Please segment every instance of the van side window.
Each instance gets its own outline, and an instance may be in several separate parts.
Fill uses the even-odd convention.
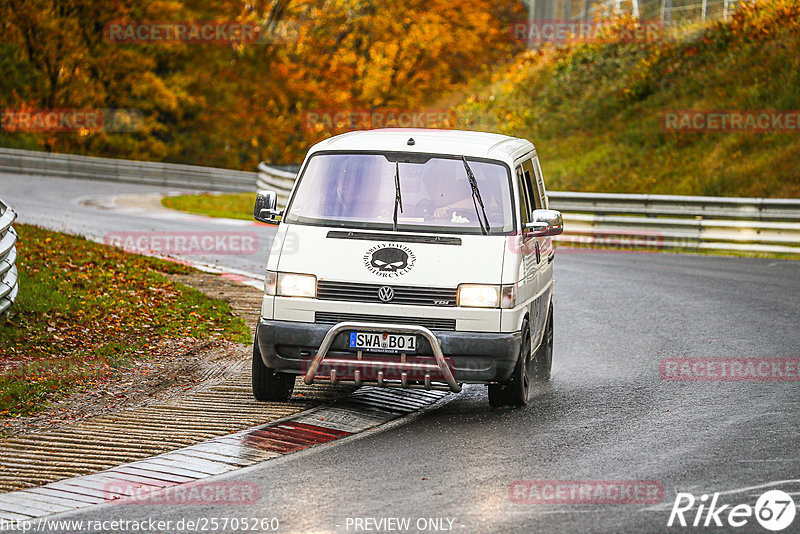
[[[536,180],[536,184],[538,191],[539,196],[541,199],[543,209],[549,209],[549,203],[547,197],[542,173],[538,157],[534,157],[533,161]]]
[[[523,163],[524,179],[527,195],[532,209],[542,209],[543,205],[537,188],[534,184],[535,177],[534,172],[534,168],[532,160],[528,159]]]
[[[529,202],[529,193],[528,189],[525,185],[525,181],[522,168],[518,166],[517,173],[520,196],[520,203],[521,221],[523,228],[531,219],[531,212]]]

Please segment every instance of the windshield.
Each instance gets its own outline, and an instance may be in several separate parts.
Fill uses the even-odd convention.
[[[440,231],[450,233],[481,234],[481,228],[468,176],[461,158],[412,154],[323,153],[312,156],[300,179],[294,196],[284,218],[284,222],[330,226],[392,230],[397,191],[395,175],[399,175],[399,186],[402,197],[402,210],[397,213],[397,229],[407,231]],[[492,234],[506,234],[515,230],[510,189],[510,175],[507,167],[499,162],[467,159],[475,176]]]

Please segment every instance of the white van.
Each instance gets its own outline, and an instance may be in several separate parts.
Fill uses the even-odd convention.
[[[426,129],[386,129],[346,133],[314,145],[305,158],[284,211],[278,211],[276,192],[259,191],[254,210],[255,220],[279,224],[267,267],[265,291],[253,352],[253,393],[257,400],[281,401],[290,398],[296,375],[303,374],[306,383],[348,381],[389,387],[444,388],[458,393],[464,383],[487,384],[491,406],[527,404],[531,380],[549,380],[553,346],[553,236],[563,232],[562,215],[549,207],[536,150],[529,141],[496,134]]]

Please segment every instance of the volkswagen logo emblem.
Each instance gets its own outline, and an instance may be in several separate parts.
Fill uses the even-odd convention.
[[[392,287],[388,286],[381,286],[378,291],[378,296],[381,301],[385,302],[389,302],[393,300],[394,296],[394,291]]]

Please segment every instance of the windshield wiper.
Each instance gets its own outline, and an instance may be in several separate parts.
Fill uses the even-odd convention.
[[[399,173],[399,163],[400,162],[396,161],[395,188],[396,189],[395,196],[395,200],[393,218],[393,230],[397,232],[398,220],[398,206],[401,213],[403,212],[402,202],[402,198],[400,186]]]
[[[462,160],[466,170],[467,175],[472,191],[472,197],[481,230],[484,235],[489,235],[490,227],[487,215],[486,214],[484,204],[479,191],[477,181],[467,161],[465,156],[462,156]],[[478,210],[478,206],[480,206],[480,213]],[[483,220],[481,220],[481,213],[483,216]]]

